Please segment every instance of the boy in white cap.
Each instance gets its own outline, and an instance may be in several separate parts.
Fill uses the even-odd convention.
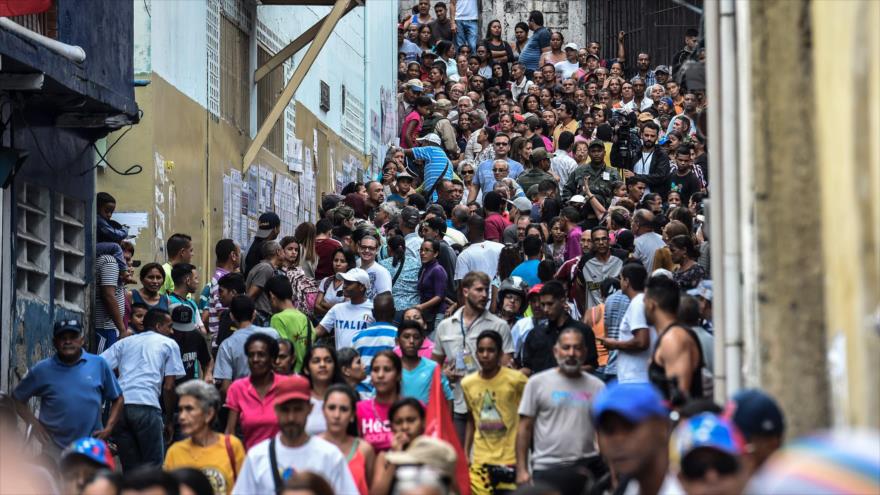
[[[373,320],[372,312],[373,304],[366,296],[371,286],[369,274],[361,268],[354,268],[346,272],[337,274],[337,278],[343,281],[343,292],[348,301],[333,306],[327,313],[316,328],[316,335],[320,337],[328,334],[335,333],[336,348],[352,347],[352,342],[357,333],[365,329]]]

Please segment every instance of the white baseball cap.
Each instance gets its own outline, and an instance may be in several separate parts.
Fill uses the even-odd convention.
[[[366,271],[360,268],[354,268],[344,273],[339,273],[335,276],[340,280],[359,283],[365,287],[365,289],[369,290],[371,286],[369,275]]]
[[[442,144],[441,138],[435,133],[429,133],[424,136],[418,139],[418,141],[432,143],[438,145]]]
[[[579,49],[578,45],[576,43],[570,42],[564,46],[564,50],[572,49],[573,50],[578,51]]]
[[[570,203],[581,204],[587,203],[586,202],[586,198],[582,195],[578,194],[571,197],[569,200]]]

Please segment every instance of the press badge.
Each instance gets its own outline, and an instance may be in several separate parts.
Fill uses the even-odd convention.
[[[609,181],[610,179],[610,175],[608,171],[602,173],[602,179],[606,181]]]

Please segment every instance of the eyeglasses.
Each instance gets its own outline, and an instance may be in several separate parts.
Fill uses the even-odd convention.
[[[432,253],[433,251],[433,249],[427,248],[420,248],[419,252],[422,253]]]
[[[461,175],[474,175],[474,171],[472,170],[465,170],[460,172]]]
[[[509,144],[509,142],[493,142],[494,146],[508,146]]]
[[[360,247],[359,245],[359,249],[365,251],[376,251],[377,249],[377,247],[371,246],[365,246],[361,245]]]
[[[507,169],[503,168],[495,168],[494,167],[493,172],[498,173],[507,172]]]

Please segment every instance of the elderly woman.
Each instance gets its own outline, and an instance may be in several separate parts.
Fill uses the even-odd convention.
[[[245,450],[240,440],[233,435],[220,435],[211,428],[221,405],[220,395],[217,388],[201,380],[190,380],[177,387],[180,426],[183,433],[187,438],[171,445],[164,460],[163,469],[167,471],[183,468],[195,468],[204,473],[210,481],[215,495],[225,495],[231,493],[245,458]]]

